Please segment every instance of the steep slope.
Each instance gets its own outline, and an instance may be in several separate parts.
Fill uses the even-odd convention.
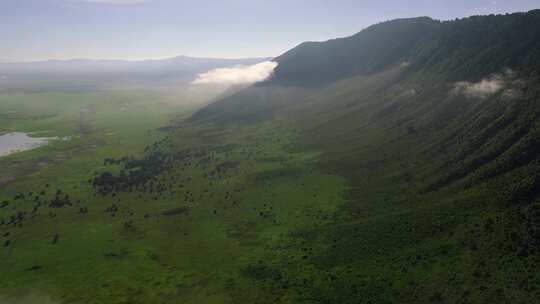
[[[387,130],[397,130],[411,138],[421,133],[425,150],[449,150],[446,162],[454,167],[446,169],[446,177],[434,182],[429,188],[434,189],[450,184],[492,161],[533,132],[539,110],[536,104],[540,54],[540,10],[531,12],[501,16],[479,16],[456,21],[440,22],[425,18],[397,20],[373,26],[351,37],[320,43],[305,43],[277,58],[279,64],[272,79],[254,86],[207,107],[194,115],[191,121],[216,119],[230,122],[257,121],[270,118],[276,111],[300,121],[309,121],[307,130],[316,130],[318,140],[328,133],[328,140],[336,141],[336,134],[356,132],[365,124]],[[509,169],[509,165],[498,164],[506,169],[491,168],[499,173],[483,173],[491,177]],[[338,137],[343,139],[339,146],[350,145],[350,138]],[[529,142],[522,149],[534,149]],[[454,168],[459,161],[463,167]]]
[[[417,140],[422,152],[445,157],[445,165],[439,169],[446,176],[432,183],[428,190],[440,188],[475,173],[478,168],[484,171],[475,180],[479,181],[494,177],[530,162],[537,156],[535,145],[538,105],[538,74],[540,47],[540,31],[536,25],[540,24],[540,10],[527,13],[502,16],[474,17],[460,21],[443,23],[439,37],[420,44],[424,49],[418,49],[417,56],[404,59],[408,63],[393,68],[347,80],[340,86],[329,86],[327,95],[321,95],[316,103],[308,102],[299,111],[312,114],[299,118],[309,121],[319,140],[328,132],[328,139],[336,140],[336,133],[359,131],[358,121],[398,135],[399,140]],[[322,113],[333,118],[323,122],[317,117]],[[341,145],[349,145],[355,139],[344,137]],[[506,153],[517,153],[513,157]]]
[[[441,23],[426,17],[420,18],[394,20],[370,27],[363,31],[351,37],[336,39],[324,42],[306,42],[275,59],[279,63],[272,82],[281,84],[294,85],[316,86],[361,74],[370,74],[407,61],[413,57],[422,44],[435,38],[441,27]]]
[[[538,281],[540,202],[540,50],[540,10],[524,13],[495,16],[478,16],[455,21],[441,22],[423,18],[392,21],[371,27],[354,36],[321,43],[306,43],[277,58],[279,65],[272,79],[201,110],[190,120],[230,124],[266,122],[276,119],[289,121],[301,134],[294,149],[323,151],[319,165],[330,172],[346,177],[349,183],[348,203],[332,216],[333,220],[322,227],[299,231],[296,242],[328,244],[327,251],[313,253],[305,262],[275,262],[264,266],[291,281],[299,293],[309,291],[309,299],[316,303],[394,302],[439,303],[534,302],[539,296]],[[302,96],[274,98],[271,93],[284,89],[305,90]],[[263,97],[256,92],[262,88],[266,97],[265,103],[253,102]],[[260,279],[261,286],[271,286],[267,281]],[[286,259],[278,254],[273,261]]]
[[[532,11],[526,14],[515,14],[503,16],[478,16],[455,21],[440,22],[427,18],[400,19],[375,25],[353,36],[319,43],[311,42],[305,43],[277,58],[279,65],[275,72],[273,83],[311,85],[318,85],[358,75],[372,74],[393,66],[405,63],[412,65],[412,71],[418,71],[424,69],[449,76],[470,78],[481,77],[489,73],[497,72],[503,68],[524,68],[534,66],[537,61],[535,50],[539,49],[538,11]]]
[[[407,79],[414,77],[429,80],[431,85],[443,85],[453,81],[475,81],[494,73],[500,73],[509,68],[528,76],[535,73],[540,61],[538,52],[540,48],[538,22],[540,11],[505,15],[477,16],[455,21],[440,22],[426,17],[391,21],[372,26],[353,36],[322,42],[312,42],[304,43],[280,56],[275,59],[279,64],[271,80],[255,85],[254,87],[275,87],[301,88],[316,94],[320,89],[334,82],[361,75],[367,76],[400,66],[408,68],[404,71],[402,78]],[[242,92],[233,98],[229,98],[205,109],[195,115],[194,119],[209,119],[218,117],[226,120],[228,113],[234,113],[234,119],[240,116],[251,116],[272,111],[289,103],[266,104],[260,107],[248,105],[255,98],[249,95],[254,89],[246,89],[246,97]],[[240,107],[240,100],[245,100]],[[250,110],[244,111],[247,106]]]

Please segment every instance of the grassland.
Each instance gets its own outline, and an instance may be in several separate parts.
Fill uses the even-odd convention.
[[[401,130],[369,123],[373,112],[384,105],[357,104],[364,118],[349,121],[324,109],[324,100],[338,100],[349,113],[348,103],[363,86],[345,86],[352,91],[337,97],[333,88],[317,99],[308,100],[310,111],[298,116],[302,104],[271,119],[249,124],[194,123],[184,120],[199,107],[170,92],[137,90],[67,93],[25,93],[1,95],[2,113],[12,113],[2,120],[3,131],[45,131],[51,136],[71,136],[71,140],[54,142],[47,146],[1,158],[2,176],[13,176],[0,187],[1,300],[11,303],[350,303],[420,302],[481,303],[486,299],[533,303],[538,279],[534,254],[523,247],[522,234],[534,238],[534,206],[511,208],[485,184],[473,187],[457,186],[426,192],[426,186],[440,175],[432,173],[440,166],[422,149],[415,149],[417,137],[404,137]],[[358,132],[342,134],[356,124]]]
[[[1,121],[3,131],[47,131],[47,136],[68,136],[72,139],[0,159],[1,177],[9,176],[0,189],[0,270],[0,300],[16,303],[433,303],[534,302],[539,295],[536,251],[538,203],[516,204],[498,192],[502,187],[495,181],[471,184],[461,181],[446,187],[430,187],[448,172],[437,142],[447,133],[421,133],[422,129],[436,130],[427,118],[410,128],[403,127],[387,108],[390,103],[411,100],[409,86],[384,88],[397,72],[393,70],[370,79],[356,78],[339,83],[268,118],[248,123],[222,123],[186,120],[201,105],[183,102],[181,96],[167,91],[129,89],[95,92],[1,94],[2,113],[11,113]]]
[[[67,136],[71,139],[0,159],[0,302],[21,303],[365,303],[536,303],[540,297],[540,133],[538,25],[540,14],[536,13],[471,18],[442,23],[424,18],[383,23],[354,36],[318,44],[307,43],[275,60],[280,63],[272,79],[228,95],[209,106],[194,101],[194,92],[145,87],[98,91],[82,87],[51,92],[42,89],[0,92],[0,131],[43,132],[43,136]],[[460,85],[481,86],[495,77],[502,80],[501,87],[488,95],[472,96],[456,90]]]
[[[291,144],[297,140],[298,134],[287,122],[277,120],[264,124],[223,129],[210,125],[171,127],[197,107],[179,102],[172,96],[152,91],[115,91],[70,93],[25,93],[0,95],[2,113],[11,113],[0,122],[4,131],[46,131],[49,136],[70,136],[72,140],[1,158],[2,176],[11,176],[1,188],[0,200],[10,204],[0,209],[2,246],[0,289],[4,300],[17,303],[49,301],[64,303],[218,303],[270,301],[272,292],[251,277],[275,251],[301,262],[310,254],[299,247],[292,251],[283,247],[296,231],[323,225],[342,202],[346,186],[343,178],[324,173],[317,167],[318,151],[294,151]],[[119,188],[110,193],[100,194],[92,181],[105,171],[114,174],[127,170],[122,157],[153,161],[147,165],[161,168],[135,189]],[[144,158],[158,153],[168,159],[165,166],[162,158]],[[283,297],[281,291],[273,297]]]

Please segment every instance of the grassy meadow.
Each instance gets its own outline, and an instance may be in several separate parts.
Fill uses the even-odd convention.
[[[536,260],[517,235],[526,234],[534,243],[536,204],[515,208],[496,194],[497,184],[484,182],[473,187],[461,184],[431,190],[429,186],[446,174],[438,157],[419,142],[425,138],[413,132],[404,137],[404,128],[390,127],[374,119],[386,114],[385,105],[366,95],[365,102],[351,103],[365,87],[365,79],[352,79],[330,88],[318,97],[253,123],[221,123],[189,120],[190,115],[205,104],[184,91],[131,89],[75,92],[25,92],[0,94],[2,132],[22,131],[50,137],[69,137],[39,148],[0,158],[0,270],[0,300],[9,303],[230,303],[442,303],[481,303],[486,299],[509,299],[517,303],[534,303],[538,279]],[[386,74],[376,79],[383,86]],[[410,98],[404,94],[396,94],[397,98]]]
[[[77,93],[14,93],[0,95],[1,113],[7,113],[0,122],[3,131],[40,132],[39,136],[69,136],[70,140],[53,142],[46,146],[4,157],[0,161],[2,180],[0,202],[5,202],[0,211],[1,261],[0,295],[9,302],[24,303],[45,299],[61,303],[208,303],[255,302],[272,295],[252,277],[275,252],[289,259],[304,260],[310,255],[293,242],[289,245],[299,250],[282,248],[295,232],[324,224],[342,202],[346,185],[342,178],[323,173],[317,166],[318,151],[295,151],[291,144],[299,134],[285,121],[277,120],[264,124],[223,129],[210,125],[177,128],[177,123],[198,107],[192,103],[182,103],[182,97],[158,91],[121,90]],[[148,163],[152,176],[140,182],[136,180],[137,189],[119,188],[106,194],[98,192],[92,180],[104,172],[115,174],[127,169],[122,161],[109,162],[104,160],[119,160],[124,157],[138,158]],[[170,155],[171,159],[163,160],[153,154]]]

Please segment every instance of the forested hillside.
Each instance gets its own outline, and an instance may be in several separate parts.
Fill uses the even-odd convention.
[[[0,93],[0,124],[4,133],[20,131],[47,136],[48,145],[0,158],[0,303],[194,303],[306,304],[409,303],[537,303],[540,296],[540,10],[519,14],[483,16],[440,22],[426,17],[396,20],[374,25],[350,37],[323,42],[306,42],[275,59],[278,65],[271,79],[223,93],[221,100],[193,102],[195,92],[167,86],[126,88],[116,91],[71,90],[67,91],[13,90]]]
[[[440,22],[427,18],[405,19],[378,24],[350,37],[317,43],[305,43],[277,58],[278,65],[273,78],[201,110],[192,117],[191,123],[213,123],[232,126],[247,123],[253,125],[270,121],[289,121],[299,130],[300,136],[293,149],[300,151],[313,150],[324,151],[319,165],[329,172],[346,177],[349,185],[348,200],[333,216],[330,224],[301,232],[308,242],[328,243],[328,248],[309,258],[309,263],[266,265],[295,282],[312,281],[325,275],[326,283],[315,284],[314,302],[328,303],[387,302],[475,303],[492,302],[530,303],[538,300],[540,276],[537,271],[540,254],[540,93],[540,10],[526,13],[472,17],[460,20]],[[288,269],[310,268],[309,275]],[[280,94],[285,91],[300,93],[293,96]],[[261,273],[260,284],[269,284]]]

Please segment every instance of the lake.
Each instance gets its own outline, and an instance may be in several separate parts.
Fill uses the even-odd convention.
[[[43,138],[31,137],[29,133],[19,132],[13,132],[0,135],[0,157],[8,155],[14,153],[28,150],[32,149],[48,144],[50,140],[55,138]]]

